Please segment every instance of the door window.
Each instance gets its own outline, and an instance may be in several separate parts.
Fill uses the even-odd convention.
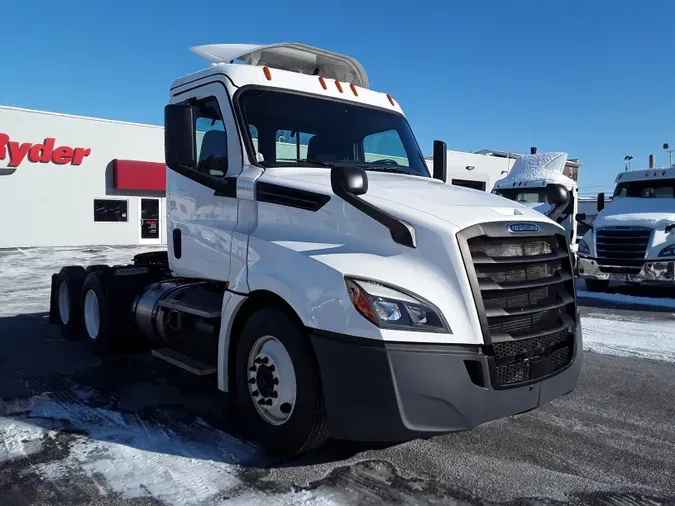
[[[196,107],[195,131],[196,137],[195,142],[197,157],[197,171],[215,178],[223,178],[227,173],[228,166],[227,147],[227,136],[221,111],[216,97],[209,97],[192,104]]]

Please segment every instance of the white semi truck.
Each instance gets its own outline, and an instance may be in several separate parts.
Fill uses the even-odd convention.
[[[598,194],[598,214],[578,245],[578,273],[590,291],[606,291],[611,281],[632,284],[655,285],[675,287],[675,166],[667,168],[655,168],[625,171],[618,174],[615,180],[615,188],[611,203],[605,207],[604,193]],[[579,213],[576,218],[584,223],[587,218],[585,213]]]
[[[216,374],[218,388],[233,395],[244,434],[277,453],[299,453],[322,444],[329,437],[352,440],[397,441],[468,429],[492,420],[532,410],[575,389],[582,365],[582,342],[568,239],[563,228],[536,211],[499,197],[445,184],[445,143],[435,141],[434,178],[429,173],[413,133],[398,103],[390,95],[369,90],[366,72],[354,58],[299,44],[198,46],[192,50],[212,62],[212,66],[173,82],[165,112],[165,151],[167,170],[167,251],[138,254],[129,266],[66,266],[52,276],[50,322],[59,325],[66,339],[88,339],[97,353],[113,353],[141,345],[158,357],[199,375]],[[562,210],[569,197],[563,186],[550,199]],[[281,130],[284,144],[298,137],[297,151],[277,150]]]
[[[567,190],[570,196],[569,205],[555,218],[567,231],[569,243],[575,248],[578,223],[575,219],[578,209],[578,186],[577,182],[563,174],[568,154],[561,152],[549,152],[547,153],[535,153],[518,156],[509,174],[495,183],[492,193],[518,202],[535,209],[547,215],[555,209],[555,205],[548,202],[547,189],[549,185],[563,185]]]

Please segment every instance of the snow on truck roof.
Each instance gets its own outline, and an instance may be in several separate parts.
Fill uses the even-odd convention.
[[[615,179],[615,184],[628,181],[640,181],[654,179],[671,179],[675,178],[675,166],[667,168],[637,169],[634,169],[619,173]]]
[[[560,183],[566,186],[576,186],[576,182],[563,174],[564,169],[567,161],[567,153],[561,152],[549,152],[547,153],[542,153],[523,155],[519,156],[515,161],[508,175],[496,182],[495,188],[502,188],[520,186],[541,186],[553,182]]]
[[[300,43],[278,43],[266,45],[246,44],[216,44],[191,47],[191,51],[214,64],[226,64],[241,61],[249,65],[263,66],[310,75],[315,75],[353,84],[363,88],[368,88],[368,79],[365,70],[359,62],[354,58]]]

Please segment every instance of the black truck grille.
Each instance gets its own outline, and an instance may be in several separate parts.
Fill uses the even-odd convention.
[[[647,250],[651,236],[651,230],[647,228],[625,227],[613,227],[611,228],[599,228],[596,232],[597,261],[600,266],[608,266],[631,267],[636,268],[637,273],[644,264]]]
[[[537,234],[508,233],[507,223],[488,223],[474,226],[459,233],[458,238],[480,319],[490,365],[491,379],[494,388],[506,388],[520,386],[552,375],[569,365],[574,354],[574,335],[576,331],[576,302],[573,272],[566,240],[558,229],[548,224],[539,224],[541,231]]]

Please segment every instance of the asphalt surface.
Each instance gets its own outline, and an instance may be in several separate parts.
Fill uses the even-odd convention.
[[[313,497],[333,497],[336,504],[394,504],[514,503],[565,502],[615,504],[675,504],[675,368],[672,363],[586,353],[582,381],[576,392],[520,417],[501,420],[467,432],[386,447],[372,447],[336,442],[294,461],[276,462],[261,454],[239,459],[233,469],[239,484],[217,500],[259,501],[263,495],[272,504],[275,497],[311,491]],[[0,318],[0,396],[6,417],[32,422],[23,409],[11,409],[18,401],[48,395],[94,409],[100,407],[164,426],[193,424],[198,418],[206,421],[216,432],[231,432],[227,418],[227,399],[213,390],[213,385],[145,356],[126,356],[102,362],[90,354],[85,343],[60,340],[55,328],[47,325],[45,314]],[[36,453],[0,463],[0,502],[3,506],[45,504],[165,504],[155,497],[126,498],[102,488],[96,478],[76,475],[47,479],[38,467],[67,459],[75,437],[93,437],[86,431],[68,425],[66,417],[39,416],[39,424],[56,431]],[[641,313],[641,317],[668,318],[664,313]],[[77,390],[87,389],[91,394],[75,399]],[[217,447],[209,458],[220,460]]]
[[[296,460],[278,461],[236,436],[236,430],[228,418],[228,400],[209,379],[198,378],[146,355],[128,355],[102,361],[90,353],[86,342],[62,341],[56,328],[48,325],[46,313],[23,314],[23,308],[46,308],[47,272],[64,260],[27,251],[6,270],[11,254],[0,255],[0,316],[0,355],[0,506],[177,505],[264,504],[268,505],[335,504],[373,505],[386,504],[675,504],[675,362],[585,353],[581,382],[574,392],[532,412],[488,424],[471,431],[389,446],[333,442]],[[581,298],[581,318],[602,319],[619,334],[629,328],[646,332],[675,326],[675,310]],[[63,251],[61,255],[72,258],[74,253]],[[86,255],[103,255],[94,250]]]

